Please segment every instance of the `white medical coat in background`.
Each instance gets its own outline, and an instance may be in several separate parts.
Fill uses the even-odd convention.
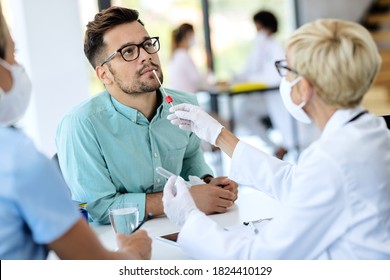
[[[174,51],[168,67],[169,74],[167,87],[170,88],[190,93],[195,93],[201,89],[205,88],[205,82],[206,78],[200,74],[189,53],[186,49],[179,48]]]
[[[181,230],[178,241],[183,250],[191,256],[200,259],[390,259],[390,133],[383,119],[367,113],[352,122],[347,123],[364,108],[359,107],[351,110],[338,110],[327,123],[320,138],[302,153],[297,166],[270,156],[241,141],[237,145],[232,158],[230,178],[241,184],[251,186],[270,195],[282,203],[282,211],[271,221],[267,223],[257,235],[248,236],[238,232],[224,230],[212,220],[200,212],[190,216]]]
[[[269,139],[266,128],[260,121],[264,116],[269,116],[275,129],[280,132],[283,138],[282,144],[286,149],[294,148],[296,144],[296,138],[294,134],[292,122],[294,121],[285,108],[278,90],[259,93],[260,92],[236,96],[233,103],[233,114],[236,128],[234,132],[238,135],[243,135],[254,134],[260,136],[265,143],[272,147],[276,148],[276,144]],[[267,36],[264,32],[259,31],[254,41],[252,49],[247,58],[246,63],[242,71],[232,79],[233,83],[241,82],[264,83],[270,87],[278,87],[280,83],[281,79],[275,67],[275,61],[285,59],[285,53],[282,45],[273,35]]]

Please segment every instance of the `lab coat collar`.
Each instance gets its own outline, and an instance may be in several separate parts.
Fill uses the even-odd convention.
[[[321,138],[326,138],[339,128],[345,125],[346,124],[353,118],[361,112],[365,110],[362,106],[357,106],[357,107],[350,109],[340,109],[335,112],[328,121],[324,128],[324,129],[321,135]]]

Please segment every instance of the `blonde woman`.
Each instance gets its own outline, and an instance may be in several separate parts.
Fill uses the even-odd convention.
[[[322,132],[321,137],[304,151],[296,165],[279,160],[241,141],[212,118],[195,106],[183,104],[174,107],[169,118],[183,129],[194,131],[200,138],[215,144],[232,158],[230,178],[241,184],[248,185],[268,194],[281,202],[282,212],[265,225],[257,235],[244,236],[239,233],[225,231],[196,208],[183,184],[181,179],[170,178],[166,185],[163,198],[165,211],[168,217],[182,227],[178,241],[183,250],[193,257],[203,259],[390,259],[390,133],[383,119],[368,112],[359,104],[373,82],[382,63],[376,46],[368,31],[359,24],[342,20],[322,19],[305,25],[294,32],[288,41],[286,60],[278,61],[276,67],[282,77],[280,92],[285,105],[293,117],[302,122],[313,122]],[[175,213],[179,208],[180,216]]]

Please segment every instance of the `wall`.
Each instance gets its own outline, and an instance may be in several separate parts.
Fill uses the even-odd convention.
[[[321,18],[336,18],[354,21],[360,21],[362,17],[370,6],[376,0],[325,0],[297,0],[299,9],[298,12],[299,24],[303,24],[316,19]]]
[[[31,136],[39,149],[49,156],[53,155],[56,151],[54,141],[57,124],[60,118],[72,107],[88,97],[88,73],[83,51],[83,31],[81,27],[78,0],[58,0],[54,1],[48,0],[10,0],[9,4],[11,22],[9,22],[17,50],[16,55],[19,62],[24,65],[33,83],[32,99],[29,108],[25,117],[19,125]]]

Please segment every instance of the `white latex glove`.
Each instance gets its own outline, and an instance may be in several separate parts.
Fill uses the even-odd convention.
[[[170,112],[174,114],[167,115],[167,119],[171,121],[171,124],[178,125],[181,129],[194,132],[197,136],[203,140],[208,142],[214,145],[223,127],[220,123],[213,118],[199,107],[191,104],[183,103],[178,105],[177,105],[170,108]]]
[[[194,185],[205,184],[205,182],[203,180],[196,176],[190,175],[188,176],[189,180],[188,182],[191,184],[192,187]]]
[[[194,212],[199,211],[197,208],[195,203],[182,177],[171,176],[165,185],[163,193],[163,201],[164,211],[169,220],[179,226],[182,226],[191,213]]]

